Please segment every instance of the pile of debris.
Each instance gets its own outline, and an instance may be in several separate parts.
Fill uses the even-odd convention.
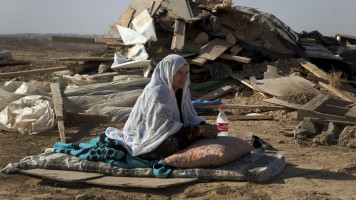
[[[236,6],[232,6],[231,0],[199,0],[194,1],[184,0],[133,0],[126,10],[103,38],[85,38],[52,36],[52,42],[77,43],[104,45],[106,49],[102,51],[89,52],[88,56],[57,58],[52,59],[64,63],[71,62],[68,67],[55,70],[51,91],[57,120],[62,142],[65,142],[64,129],[64,121],[76,122],[80,121],[125,122],[136,100],[149,80],[149,76],[158,62],[167,55],[173,53],[182,55],[190,63],[192,90],[204,91],[204,95],[195,98],[208,101],[204,105],[199,104],[198,108],[219,108],[210,102],[233,90],[235,85],[240,84],[257,92],[265,98],[264,102],[276,105],[239,105],[225,104],[225,109],[249,109],[262,111],[291,109],[297,111],[297,119],[303,122],[291,133],[294,137],[313,136],[315,143],[328,145],[336,143],[356,148],[356,90],[353,86],[356,82],[353,78],[356,74],[356,62],[353,36],[337,34],[336,38],[325,37],[316,31],[311,33],[296,33],[274,16],[251,8]],[[231,115],[228,119],[274,119],[267,115],[256,116]],[[6,130],[10,129],[0,123],[0,128]],[[326,130],[315,128],[322,126]]]

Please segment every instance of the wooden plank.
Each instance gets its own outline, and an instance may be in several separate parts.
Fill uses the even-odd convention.
[[[94,79],[92,80],[96,79],[99,79],[105,77],[110,77],[115,76],[120,74],[117,72],[109,72],[107,73],[103,73],[99,74],[91,75],[88,76],[89,79]]]
[[[95,178],[100,178],[104,176],[104,174],[96,173],[91,173],[75,171],[58,170],[40,169],[30,169],[28,170],[20,170],[20,173],[36,176],[42,178],[50,179],[52,180],[64,182],[73,183],[81,182]]]
[[[233,87],[229,86],[224,86],[222,87],[217,89],[213,91],[208,93],[208,94],[201,96],[200,99],[206,100],[210,101],[215,99],[233,90]]]
[[[350,109],[349,108],[341,107],[333,105],[325,104],[324,102],[324,104],[320,106],[320,107],[315,110],[316,112],[325,113],[333,115],[338,115],[342,116],[346,114]]]
[[[330,96],[322,94],[320,94],[314,98],[307,103],[303,105],[300,109],[304,110],[313,111],[317,109],[330,98]]]
[[[67,117],[66,123],[72,123],[76,124],[85,123],[106,123],[110,123],[111,121],[111,117],[107,115],[96,115],[84,113],[66,113],[66,117]]]
[[[95,43],[97,44],[101,44],[109,46],[111,46],[109,45],[113,46],[115,45],[119,47],[126,46],[124,43],[117,40],[112,39],[100,38],[95,38]]]
[[[198,180],[198,178],[169,178],[161,179],[153,177],[122,177],[106,176],[101,178],[90,180],[85,181],[85,183],[97,185],[109,186],[120,187],[126,187],[147,188],[163,188],[180,185],[185,184],[192,183]]]
[[[303,58],[300,58],[296,60],[300,63],[300,65],[312,73],[316,76],[323,79],[328,80],[328,76],[326,72],[324,72],[324,71],[313,64],[307,61]]]
[[[356,118],[354,118],[343,116],[333,115],[321,113],[313,111],[311,111],[300,109],[297,113],[297,119],[300,120],[304,120],[304,118],[308,117],[321,119],[322,120],[336,121],[349,122],[355,122],[356,120]]]
[[[228,60],[230,60],[243,63],[250,63],[251,61],[251,59],[246,57],[236,56],[231,55],[227,54],[222,54],[218,57],[220,58]]]
[[[61,142],[64,143],[66,142],[65,135],[65,131],[63,115],[63,102],[59,86],[59,83],[51,83],[50,85],[52,96],[53,103],[56,116],[59,133],[60,134]]]
[[[230,76],[235,79],[239,81],[250,88],[254,90],[255,90],[255,88],[251,82],[240,75],[236,73],[232,73]]]
[[[60,67],[48,68],[42,69],[30,70],[26,71],[8,72],[4,73],[0,73],[0,78],[10,78],[19,76],[34,75],[32,74],[46,73],[50,72],[66,70],[73,69],[73,67],[66,66],[62,66]]]
[[[356,121],[352,122],[349,122],[334,120],[321,119],[317,118],[305,117],[304,120],[315,123],[323,124],[324,123],[334,122],[337,125],[348,126],[352,126],[356,125]]]
[[[175,19],[182,19],[186,21],[192,21],[194,16],[188,1],[186,0],[166,0],[164,1],[163,1],[161,6],[168,11],[168,16]]]
[[[180,19],[175,19],[174,33],[171,46],[171,50],[177,51],[181,51],[184,47],[185,37],[186,23],[184,20]]]
[[[272,120],[273,118],[273,116],[269,115],[254,116],[238,115],[227,115],[228,120]],[[207,120],[216,120],[216,116],[198,116],[201,117]]]
[[[199,56],[200,58],[204,58],[209,60],[213,60],[217,59],[220,55],[224,53],[224,51],[228,49],[228,48],[232,46],[229,44],[224,40],[217,38],[216,38],[202,49]]]
[[[106,50],[95,52],[89,52],[88,51],[87,56],[101,56],[105,54],[113,54],[117,51],[113,49],[111,50]]]
[[[275,98],[265,99],[262,101],[266,102],[282,106],[288,108],[294,109],[297,110],[301,108],[302,106],[298,104],[290,103],[284,100],[279,99],[274,97]]]
[[[50,58],[51,60],[68,61],[90,61],[107,62],[113,62],[114,60],[114,58],[112,57],[109,58],[95,57],[77,56],[79,57],[72,57],[56,58]]]
[[[257,109],[263,111],[281,110],[285,110],[289,108],[287,108],[282,106],[276,106],[258,105],[247,105],[229,104],[221,104],[219,105],[204,105],[196,106],[194,107],[200,108],[204,108],[219,109],[220,106],[224,107],[224,109]]]
[[[193,64],[201,66],[205,64],[208,60],[209,59],[205,59],[203,58],[198,57],[194,59],[190,62]]]
[[[345,92],[339,90],[321,82],[319,82],[319,85],[326,89],[335,95],[347,101],[349,101],[356,102],[356,97],[353,96]]]

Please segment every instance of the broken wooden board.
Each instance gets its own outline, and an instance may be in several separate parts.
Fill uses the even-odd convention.
[[[168,16],[175,19],[182,19],[185,21],[189,21],[193,20],[194,16],[190,6],[188,0],[166,0],[162,2],[161,6],[162,8],[167,10],[168,12]]]
[[[224,86],[222,87],[217,89],[207,94],[200,97],[200,99],[206,100],[210,101],[215,99],[233,90],[233,87],[231,86]]]
[[[116,22],[105,35],[104,38],[121,38],[121,37],[118,31],[117,26],[118,25],[122,26],[127,27],[132,19],[139,15],[143,11],[147,9],[150,9],[151,16],[155,14],[158,9],[161,5],[162,0],[144,0],[146,1],[138,0],[132,0],[130,4],[125,11]],[[135,10],[133,15],[132,15],[133,10]]]
[[[345,116],[348,112],[352,113],[351,109],[346,107],[353,104],[353,102],[346,101],[335,99],[327,95],[321,94],[319,94],[319,95],[304,105],[298,110],[297,117],[300,120],[304,120],[305,117],[314,118],[318,118],[324,120],[344,122],[355,122],[356,118],[351,116]]]
[[[80,56],[76,57],[72,57],[56,58],[50,58],[51,60],[68,61],[90,61],[107,62],[113,62],[114,60],[114,58],[112,57],[108,58],[98,57],[94,57],[88,56],[90,57],[84,56]]]
[[[204,108],[219,109],[219,107],[223,107],[225,109],[257,109],[263,111],[281,110],[285,110],[289,108],[287,108],[282,106],[276,106],[258,105],[246,105],[228,104],[222,104],[218,105],[204,105],[194,106],[197,108]]]
[[[180,51],[184,48],[185,37],[186,23],[184,20],[180,19],[175,19],[174,33],[171,46],[171,50]]]
[[[355,97],[351,95],[346,92],[339,90],[321,82],[319,82],[319,85],[324,88],[326,89],[335,95],[346,101],[356,102],[356,97]]]
[[[64,143],[66,142],[65,133],[64,121],[63,114],[63,101],[60,90],[59,85],[59,83],[51,83],[50,86],[52,95],[52,99],[54,107],[57,123],[60,136],[61,142]]]
[[[93,79],[93,80],[102,78],[106,78],[118,75],[120,74],[117,72],[108,72],[106,73],[102,73],[93,75],[89,75],[88,78],[89,79]]]
[[[251,59],[246,57],[236,56],[231,55],[227,54],[222,54],[219,56],[218,57],[223,59],[230,60],[243,63],[250,63],[251,61]]]
[[[319,68],[315,65],[309,62],[303,58],[300,58],[296,60],[300,63],[300,65],[312,73],[316,76],[323,79],[328,80],[328,76],[326,72],[325,72],[321,69]]]
[[[57,71],[68,70],[73,69],[73,67],[66,66],[62,66],[60,67],[48,68],[42,69],[30,70],[26,71],[8,72],[4,73],[0,73],[0,78],[10,78],[20,76],[32,75],[34,74],[45,73]]]
[[[257,87],[256,87],[248,80],[243,77],[237,73],[233,73],[229,76],[239,81],[248,87],[256,91],[260,94],[265,97],[267,97],[266,94],[264,94],[262,90],[261,90]]]
[[[216,59],[222,54],[225,53],[223,52],[232,46],[229,44],[224,40],[217,38],[215,39],[204,47],[200,52],[199,58],[203,58],[205,59],[212,60],[212,61]]]
[[[95,178],[99,178],[104,176],[104,174],[98,173],[93,173],[74,171],[60,170],[40,169],[31,169],[27,170],[20,170],[21,173],[38,177],[57,181],[73,183],[84,182],[85,180],[89,180]]]
[[[85,181],[85,183],[96,185],[108,186],[121,187],[127,187],[148,188],[165,188],[173,186],[191,183],[195,182],[199,179],[197,178],[167,178],[163,179],[159,178],[143,177],[122,177],[106,176],[101,178],[90,180]]]
[[[301,108],[303,106],[298,104],[288,102],[288,101],[283,100],[273,97],[275,98],[266,99],[262,100],[265,102],[274,104],[279,105],[284,107],[293,109],[297,110]]]
[[[240,115],[227,115],[228,120],[272,120],[273,118],[273,116],[269,115],[254,116]],[[217,117],[215,116],[198,116],[201,117],[207,120],[216,120]]]

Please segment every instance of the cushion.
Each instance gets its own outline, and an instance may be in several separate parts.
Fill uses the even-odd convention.
[[[244,155],[250,153],[254,148],[251,144],[241,139],[233,137],[225,136],[218,136],[217,138],[209,139],[207,138],[195,141],[189,146],[185,149],[174,154],[164,159],[163,163],[167,165],[179,168],[185,168],[208,167],[212,167],[224,165],[239,158]]]

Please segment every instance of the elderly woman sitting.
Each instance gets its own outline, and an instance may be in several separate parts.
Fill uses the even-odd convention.
[[[195,140],[202,137],[207,137],[212,138],[216,137],[219,131],[216,125],[207,124],[203,118],[198,117],[192,105],[191,101],[190,92],[188,87],[190,83],[189,76],[189,65],[183,57],[173,54],[166,57],[158,64],[154,71],[150,82],[145,88],[143,92],[137,100],[128,119],[125,124],[123,131],[110,127],[105,132],[107,137],[117,140],[123,145],[130,155],[148,159],[157,159],[168,156],[187,147]]]

